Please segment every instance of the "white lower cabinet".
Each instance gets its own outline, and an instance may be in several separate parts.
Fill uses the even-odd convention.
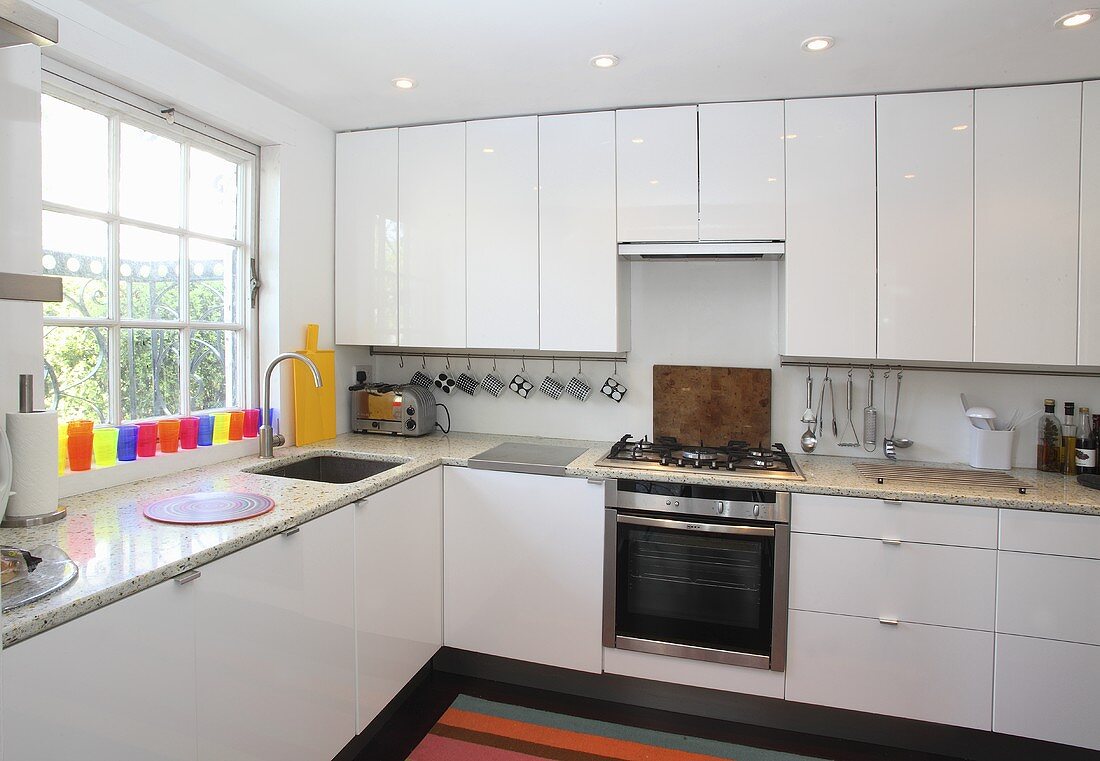
[[[195,586],[168,581],[5,649],[3,656],[3,754],[9,759],[49,759],[183,761],[196,759],[195,718]]]
[[[1100,750],[1100,724],[1097,719],[1100,678],[1100,646],[1003,634],[996,636],[996,673],[993,720],[993,731]]]
[[[195,581],[195,649],[197,665],[197,720],[198,758],[224,761],[245,760],[329,761],[355,735],[355,652],[353,598],[353,510],[344,508],[202,567],[202,577]]]
[[[444,471],[444,644],[456,648],[542,664],[598,673],[602,670],[602,635],[604,487],[581,479],[509,473],[449,467]]]
[[[621,675],[667,683],[686,685],[738,693],[756,695],[780,699],[784,697],[784,672],[730,665],[605,647],[603,669],[605,673]]]
[[[440,649],[442,633],[442,470],[437,468],[378,493],[355,505],[355,608],[358,684],[358,731],[362,731]]]
[[[791,610],[789,621],[789,650],[786,677],[786,696],[789,700],[986,730],[991,729],[994,642],[990,632],[907,623],[887,624],[875,619]]]

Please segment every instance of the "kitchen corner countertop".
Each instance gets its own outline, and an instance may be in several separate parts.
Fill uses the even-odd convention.
[[[466,466],[470,457],[505,442],[556,444],[584,447],[586,451],[566,468],[566,476],[597,478],[631,478],[760,488],[761,483],[794,492],[900,500],[922,501],[1100,515],[1100,492],[1081,488],[1075,480],[1031,470],[1016,470],[1012,474],[1035,486],[1023,495],[1007,489],[960,489],[938,485],[880,484],[857,473],[853,465],[859,458],[824,456],[795,456],[806,481],[772,482],[686,470],[668,473],[597,467],[593,464],[605,455],[611,443],[482,434],[435,434],[417,439],[347,434],[303,448],[289,447],[278,450],[277,460],[264,461],[252,456],[63,499],[69,516],[59,523],[24,529],[0,528],[0,544],[31,548],[46,544],[61,546],[81,568],[77,582],[41,601],[4,614],[2,640],[5,648],[91,611],[361,499],[439,465]],[[246,491],[263,494],[275,500],[275,509],[265,515],[234,523],[191,526],[156,523],[142,516],[142,505],[165,496],[215,490]],[[247,470],[320,454],[345,454],[398,462],[399,466],[354,484],[332,484],[260,475]]]

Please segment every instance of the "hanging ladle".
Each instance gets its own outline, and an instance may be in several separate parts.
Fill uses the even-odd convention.
[[[812,407],[812,394],[813,390],[812,375],[812,367],[808,365],[807,370],[807,405],[801,420],[807,424],[807,428],[801,437],[800,442],[803,451],[809,453],[814,451],[818,442],[815,432],[817,417],[814,413]]]

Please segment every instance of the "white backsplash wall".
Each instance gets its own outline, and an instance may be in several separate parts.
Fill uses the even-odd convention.
[[[805,406],[805,369],[779,367],[779,262],[636,262],[631,264],[632,347],[628,363],[619,365],[619,375],[630,391],[619,405],[594,392],[585,404],[566,395],[556,401],[535,392],[525,401],[507,389],[499,399],[480,392],[476,397],[436,395],[451,410],[452,430],[608,440],[627,434],[652,434],[652,368],[655,363],[773,368],[773,439],[799,452],[799,439],[806,426],[799,421]],[[1038,410],[1044,397],[1053,396],[1060,404],[1066,399],[1100,408],[1100,380],[972,373],[925,372],[913,370],[905,372],[897,435],[915,439],[916,445],[900,454],[902,459],[965,463],[968,456],[969,424],[961,413],[958,392],[965,391],[971,403],[990,405],[1006,418],[1015,409]],[[889,388],[890,414],[886,415],[881,372],[876,374],[876,395],[880,426],[878,449],[873,453],[838,447],[830,434],[817,448],[817,453],[881,457],[881,439],[892,418],[894,378]],[[407,356],[402,370],[396,357],[374,357],[375,377],[384,382],[406,382],[421,364],[420,357]],[[1031,468],[1035,460],[1035,422],[1018,432],[1015,465]],[[856,370],[853,420],[862,439],[862,411],[866,403],[866,368]],[[839,424],[842,428],[847,367],[833,369]],[[583,371],[595,387],[612,371],[611,363],[585,362]],[[536,386],[550,369],[549,360],[527,360],[528,374]],[[499,374],[507,382],[520,368],[520,361],[510,358],[497,361]],[[557,372],[565,381],[578,369],[575,362],[558,362]],[[480,378],[492,366],[492,361],[475,359],[472,366]],[[456,355],[450,363],[455,377],[466,368],[466,359]],[[840,294],[822,293],[820,307],[824,311]],[[428,370],[444,370],[443,359],[428,358]],[[815,411],[823,370],[815,370]]]

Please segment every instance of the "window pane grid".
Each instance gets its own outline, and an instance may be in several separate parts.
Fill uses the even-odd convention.
[[[87,376],[70,389],[47,367],[47,387],[69,414],[87,414],[104,423],[243,406],[247,400],[249,329],[245,286],[252,245],[252,163],[193,145],[173,135],[158,135],[154,129],[96,108],[87,109],[108,117],[107,212],[43,201],[44,213],[105,222],[107,234],[106,314],[85,310],[45,316],[47,347],[53,330],[55,343],[66,336],[87,351],[96,350],[104,355],[68,367]],[[166,138],[177,145],[178,169],[168,173],[179,179],[174,195],[179,226],[120,216],[123,132],[157,145],[162,157],[166,155]],[[232,233],[230,238],[191,229],[191,204],[204,196],[190,184],[193,149],[207,163],[207,176],[222,195],[206,203],[207,229],[221,225],[217,232]],[[85,276],[85,259],[70,256],[73,275]],[[172,214],[163,204],[154,212],[167,222]],[[83,290],[102,291],[102,284],[88,279]],[[100,400],[106,384],[106,404],[78,396],[85,392]],[[236,183],[236,193],[226,198],[227,177]],[[138,183],[157,183],[158,175],[139,176]],[[233,230],[228,230],[226,209],[234,216]]]

